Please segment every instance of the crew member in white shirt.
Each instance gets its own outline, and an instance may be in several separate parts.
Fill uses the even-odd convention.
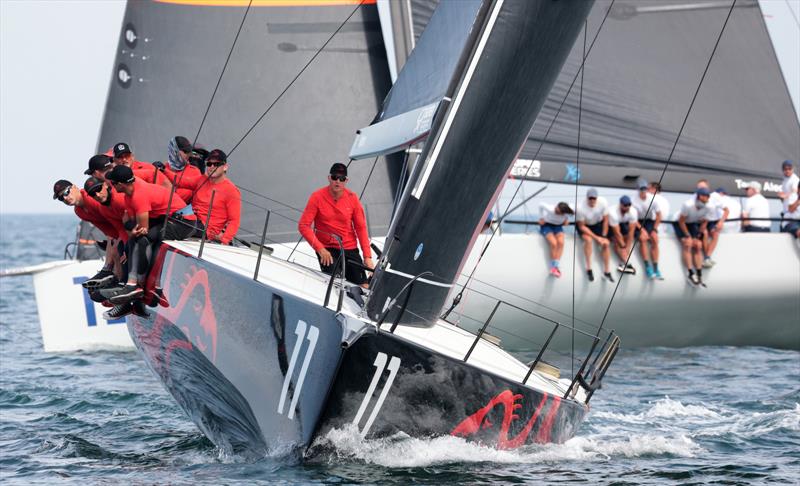
[[[594,276],[591,263],[592,257],[592,249],[595,242],[600,246],[603,260],[603,277],[612,283],[614,280],[609,270],[610,264],[610,243],[608,237],[608,204],[605,198],[599,196],[596,188],[590,188],[587,192],[586,198],[578,204],[576,215],[576,226],[582,238],[588,279],[594,282]]]
[[[784,225],[781,229],[782,232],[787,232],[791,234],[800,241],[800,183],[797,184],[795,192],[790,194],[789,197],[784,199],[784,209],[783,216],[786,221]]]
[[[662,221],[670,215],[670,205],[668,201],[664,196],[660,194],[661,190],[661,185],[657,182],[651,182],[648,187],[648,192],[653,195],[654,201],[654,207],[657,208],[655,220],[653,221],[652,228],[648,233],[650,240],[650,251],[653,265],[654,277],[659,280],[664,280],[658,265],[660,253],[658,231]]]
[[[637,195],[633,197],[633,208],[637,211],[639,218],[639,228],[636,229],[635,236],[638,239],[640,251],[644,262],[646,275],[647,279],[655,279],[656,275],[652,261],[651,256],[651,237],[656,219],[660,217],[660,210],[655,201],[654,194],[650,193],[648,184],[645,180],[640,180]]]
[[[682,259],[688,271],[688,280],[694,285],[704,285],[702,281],[702,260],[703,250],[702,239],[705,232],[709,208],[706,206],[710,198],[710,192],[705,188],[698,188],[696,193],[682,204],[677,221],[675,225],[676,232],[681,241],[682,247]]]
[[[793,194],[798,194],[798,182],[800,182],[800,177],[794,172],[792,160],[785,160],[782,164],[783,177],[781,191],[778,193],[778,197],[783,201],[790,197]]]
[[[615,251],[622,262],[617,268],[618,272],[636,274],[635,268],[630,263],[626,263],[633,249],[633,243],[635,235],[635,231],[638,227],[638,212],[632,206],[632,201],[629,196],[625,195],[620,198],[619,203],[610,210],[609,219],[609,224],[613,238]]]
[[[747,198],[745,201],[742,212],[743,219],[742,224],[744,232],[770,232],[771,222],[767,219],[770,217],[769,204],[766,198],[760,194],[761,190],[761,184],[756,181],[751,181],[747,186],[746,192]]]
[[[557,278],[561,276],[559,267],[560,259],[563,253],[564,245],[564,239],[563,226],[569,225],[569,215],[575,214],[572,208],[565,202],[560,202],[555,205],[542,202],[540,205],[540,231],[547,241],[550,248],[550,274]]]
[[[706,231],[703,236],[703,250],[704,256],[702,264],[703,268],[710,268],[714,266],[716,262],[712,259],[712,255],[717,246],[719,239],[719,235],[723,228],[725,222],[729,215],[729,210],[724,207],[721,194],[710,191],[710,186],[707,180],[702,179],[697,182],[697,189],[703,188],[709,191],[710,195],[706,204],[707,212],[707,218]]]
[[[722,187],[718,187],[715,192],[720,195],[721,207],[727,208],[728,212],[727,218],[724,224],[724,232],[728,233],[735,232],[741,232],[741,224],[740,220],[742,210],[741,205],[738,201],[738,198],[734,198],[728,195],[727,191]]]

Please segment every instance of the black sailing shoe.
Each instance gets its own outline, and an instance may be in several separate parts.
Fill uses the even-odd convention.
[[[122,304],[125,305],[130,305],[132,309],[133,314],[140,317],[148,318],[150,315],[146,308],[144,303],[140,300],[136,300],[129,304]]]
[[[105,269],[101,269],[96,275],[86,281],[81,285],[85,288],[90,289],[102,287],[106,287],[111,284],[112,284],[115,278],[113,271]]]
[[[131,303],[126,303],[124,304],[117,305],[102,314],[105,320],[115,320],[125,316],[133,312],[133,307]]]
[[[615,281],[613,278],[611,273],[609,272],[604,272],[603,277],[605,279],[608,281],[613,283]]]
[[[588,270],[587,271],[587,276],[589,281],[592,282],[593,282],[595,278],[592,270],[590,269]]]
[[[107,298],[112,304],[120,304],[128,302],[132,300],[141,298],[144,293],[143,289],[136,285],[127,284],[122,287],[117,287],[110,289],[105,289],[100,291],[101,295]]]

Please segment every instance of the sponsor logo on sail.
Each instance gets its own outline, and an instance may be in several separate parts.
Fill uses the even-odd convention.
[[[510,175],[516,178],[541,178],[541,163],[539,160],[525,159],[517,159],[512,168]]]

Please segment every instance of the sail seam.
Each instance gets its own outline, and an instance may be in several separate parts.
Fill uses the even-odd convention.
[[[393,269],[392,269],[390,264],[387,264],[384,271],[400,276],[404,277],[408,279],[412,279],[416,276]],[[440,287],[449,288],[453,287],[453,284],[448,284],[434,281],[423,278],[417,278],[416,281],[417,281]]]
[[[488,20],[486,29],[478,44],[475,54],[471,60],[462,83],[456,95],[454,103],[448,115],[441,133],[437,139],[432,155],[416,188],[412,193],[412,196],[419,199],[425,187],[453,121],[463,99],[465,93],[468,88],[478,62],[482,54],[489,37],[492,33],[497,18],[505,0],[498,0],[493,9]]]

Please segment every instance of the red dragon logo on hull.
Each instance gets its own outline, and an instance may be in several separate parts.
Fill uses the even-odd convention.
[[[153,365],[165,365],[168,369],[171,353],[177,349],[192,349],[192,343],[215,363],[217,348],[217,322],[211,299],[210,283],[207,271],[191,264],[180,286],[180,293],[176,303],[171,297],[174,290],[171,284],[174,265],[178,255],[176,251],[167,251],[163,246],[151,274],[159,276],[167,253],[170,253],[168,265],[163,279],[165,283],[164,293],[167,300],[175,303],[157,315],[150,330],[144,329],[138,320],[134,320],[136,332],[147,351],[160,350],[161,337],[166,326],[172,324],[177,325],[189,340],[173,339],[166,345],[163,360],[151,355]],[[196,332],[196,326],[186,324],[195,322],[199,323],[201,332]],[[199,299],[194,297],[199,291]]]
[[[489,419],[489,414],[498,406],[503,406],[503,416],[499,432],[496,441],[496,446],[500,449],[514,449],[526,444],[531,433],[539,418],[544,407],[548,400],[549,395],[545,392],[534,412],[525,425],[514,437],[509,437],[513,423],[521,418],[516,412],[523,407],[522,403],[523,395],[514,393],[510,390],[504,390],[489,401],[487,405],[483,407],[465,419],[451,431],[451,435],[465,438],[474,436],[481,431],[494,428],[494,424]],[[542,421],[532,442],[545,443],[550,441],[553,423],[561,403],[561,397],[553,396],[548,412]]]

